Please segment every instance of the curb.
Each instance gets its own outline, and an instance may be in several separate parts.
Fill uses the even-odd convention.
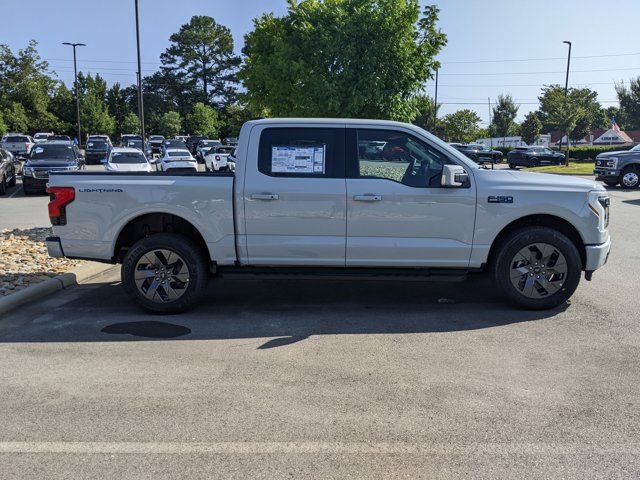
[[[86,281],[96,276],[113,267],[113,265],[96,262],[90,262],[87,264],[76,268],[70,272],[63,273],[43,282],[36,284],[18,292],[2,298],[0,298],[0,315],[7,313],[21,305],[47,296],[59,290],[68,288],[72,286]]]

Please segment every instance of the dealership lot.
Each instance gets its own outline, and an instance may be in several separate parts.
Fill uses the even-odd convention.
[[[165,317],[147,315],[133,306],[120,287],[117,267],[90,283],[67,290],[5,317],[0,324],[0,425],[0,477],[61,478],[148,478],[171,477],[208,478],[223,469],[228,477],[357,477],[386,478],[393,476],[453,478],[477,476],[494,477],[635,477],[640,471],[640,419],[636,385],[640,384],[640,334],[637,291],[640,280],[639,226],[640,199],[637,192],[611,189],[613,250],[608,264],[580,286],[567,307],[538,313],[507,308],[483,276],[461,284],[386,282],[258,281],[211,280],[206,302],[188,314]]]

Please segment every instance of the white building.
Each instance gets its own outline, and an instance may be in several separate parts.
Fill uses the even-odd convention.
[[[510,136],[508,137],[482,138],[475,141],[474,143],[483,144],[487,146],[500,147],[512,147],[529,146],[523,141],[521,136]],[[551,134],[544,134],[539,136],[537,140],[532,144],[549,147],[551,141]]]

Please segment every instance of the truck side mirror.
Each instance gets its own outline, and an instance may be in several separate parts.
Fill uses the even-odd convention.
[[[443,168],[441,184],[444,187],[454,188],[458,187],[462,187],[467,184],[469,180],[469,176],[462,166],[456,165],[444,165]]]

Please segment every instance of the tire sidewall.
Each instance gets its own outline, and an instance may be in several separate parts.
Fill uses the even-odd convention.
[[[511,232],[501,245],[493,266],[493,274],[494,280],[511,304],[520,308],[536,310],[553,308],[563,303],[573,295],[580,281],[582,269],[582,262],[578,250],[571,240],[556,230],[545,227],[531,227]],[[554,246],[563,254],[567,262],[567,274],[562,288],[550,296],[539,299],[531,299],[518,292],[512,284],[510,277],[510,269],[512,260],[519,250],[533,243],[544,243]]]
[[[204,253],[187,237],[178,234],[158,233],[142,239],[135,243],[128,251],[123,261],[121,270],[122,284],[125,291],[142,308],[152,313],[159,314],[171,314],[183,312],[195,304],[201,297],[209,279]],[[186,292],[179,298],[171,302],[162,303],[154,302],[146,298],[139,290],[134,280],[135,268],[140,258],[151,250],[164,249],[172,251],[183,258],[189,271],[189,282]]]
[[[640,169],[635,168],[631,167],[626,167],[621,173],[618,182],[620,186],[626,189],[635,189],[639,187],[640,185],[640,178],[639,180],[634,186],[627,186],[623,181],[624,176],[629,173],[635,173],[640,177]]]

